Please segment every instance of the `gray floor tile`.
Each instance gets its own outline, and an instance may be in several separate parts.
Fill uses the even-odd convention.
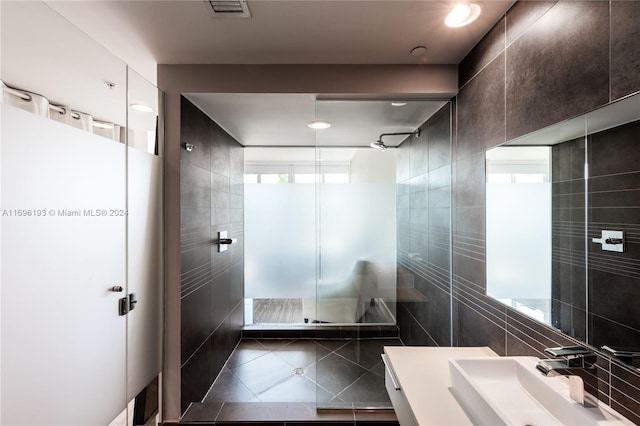
[[[381,359],[382,347],[368,340],[354,340],[336,351],[334,352],[341,356],[342,356],[367,369],[369,369],[376,365]]]
[[[367,404],[388,405],[384,385],[384,366],[379,357],[383,346],[393,346],[403,344],[397,339],[363,340],[343,340],[269,339],[262,340],[246,339],[241,342],[224,369],[204,399],[203,403],[227,402],[231,403],[254,402],[283,402],[311,404],[329,408],[350,408],[352,404],[368,400]],[[303,375],[295,375],[294,370],[297,366],[303,368]],[[198,410],[212,411],[214,406],[194,408]]]
[[[339,339],[335,339],[337,340],[317,340],[317,343],[321,345],[327,349],[331,351],[335,351],[349,343],[352,340]]]
[[[384,378],[385,376],[385,367],[383,361],[380,361],[373,367],[369,370],[372,373],[380,377]]]
[[[232,369],[233,373],[253,392],[258,395],[263,392],[289,377],[293,376],[293,368],[281,359],[272,353],[267,354]]]
[[[211,421],[215,420],[222,407],[223,403],[221,402],[206,402],[202,403],[192,403],[185,413],[180,422],[198,422]]]
[[[221,402],[248,402],[255,399],[256,395],[235,376],[231,371],[227,371],[220,374],[203,400],[203,402],[212,402],[216,401]]]
[[[387,392],[384,385],[384,379],[372,373],[368,372],[348,387],[341,393],[337,396],[346,401],[353,401],[355,406],[368,406],[368,403],[374,403],[377,405],[381,403],[391,406],[391,403]]]
[[[231,369],[256,359],[271,352],[256,340],[242,340],[238,347],[236,348],[227,362],[226,366]]]
[[[316,350],[317,344],[312,341],[299,340],[276,349],[273,353],[295,368],[304,368],[316,362]]]
[[[262,402],[316,402],[316,384],[302,376],[291,376],[291,377],[275,385],[257,396]]]
[[[260,342],[266,349],[271,351],[276,350],[291,343],[297,341],[294,339],[261,339]]]
[[[335,354],[331,354],[318,362],[316,365],[317,372],[316,380],[318,384],[332,393],[337,394],[368,371],[350,361]]]

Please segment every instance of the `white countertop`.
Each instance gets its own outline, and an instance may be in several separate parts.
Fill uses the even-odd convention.
[[[473,424],[450,391],[449,358],[499,356],[488,347],[396,347],[386,346],[384,348],[403,393],[407,400],[419,425],[423,426],[432,425],[436,426],[453,425],[469,425]]]

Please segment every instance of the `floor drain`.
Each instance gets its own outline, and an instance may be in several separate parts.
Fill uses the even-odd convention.
[[[304,375],[304,369],[302,368],[296,368],[293,370],[295,375]]]

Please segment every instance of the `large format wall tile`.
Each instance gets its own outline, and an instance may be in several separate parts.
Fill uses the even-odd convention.
[[[483,153],[487,148],[495,146],[505,142],[505,130],[504,119],[505,115],[504,52],[495,59],[478,75],[468,84],[461,89],[457,97],[457,133],[456,156],[458,160],[474,154]]]
[[[428,130],[428,170],[432,172],[440,168],[450,165],[451,157],[451,109],[447,104],[429,119]]]
[[[193,103],[183,101],[181,104],[181,143],[187,143],[197,146],[191,153],[182,147],[180,153],[181,164],[188,163],[195,165],[206,170],[211,170],[211,145],[210,141],[211,137],[211,130],[208,117],[200,112],[200,111]]]
[[[640,281],[640,246],[637,242],[640,205],[640,183],[636,178],[640,173],[640,153],[637,142],[640,131],[640,120],[619,127],[594,134],[589,137],[588,151],[589,155],[589,232],[592,237],[600,236],[601,231],[605,229],[621,230],[625,233],[626,241],[624,253],[602,251],[600,245],[589,243],[588,261],[589,267],[589,287],[590,341],[598,347],[603,345],[640,347],[640,317],[634,300]]]
[[[450,331],[451,315],[448,301],[450,292],[450,264],[449,260],[451,227],[450,214],[450,158],[451,106],[447,104],[422,125],[420,138],[408,137],[399,148],[397,168],[397,199],[398,277],[399,286],[412,287],[424,296],[426,300],[399,302],[397,310],[397,322],[403,342],[408,345],[451,345]]]
[[[543,0],[538,0],[534,1],[524,1],[518,2],[510,9],[506,12],[506,46],[510,44],[523,34],[532,25],[542,16],[556,4],[558,0],[545,1]]]
[[[599,1],[569,2],[558,3],[531,26],[525,33],[506,49],[506,136],[508,140],[585,112],[607,103],[609,99],[609,49],[608,36],[609,32],[608,3]]]
[[[181,368],[180,372],[181,376],[181,411],[184,413],[191,402],[197,402],[201,401],[211,385],[216,376],[213,371],[211,360],[213,359],[212,349],[210,345],[202,344],[186,362]]]
[[[640,90],[640,43],[640,1],[611,1],[611,101]]]
[[[454,330],[456,346],[488,346],[500,356],[506,355],[505,348],[506,347],[505,324],[504,319],[498,321],[481,313],[480,309],[456,298],[454,302],[457,306],[456,326]]]
[[[456,187],[455,198],[457,207],[462,207],[485,206],[485,153],[483,152],[458,160],[456,166]]]
[[[183,412],[190,402],[200,402],[240,338],[240,330],[243,325],[243,228],[243,192],[242,185],[244,161],[242,146],[188,100],[182,97],[181,124],[182,140],[197,146],[192,152],[181,150],[181,306],[182,406]],[[217,245],[211,243],[218,238],[218,231],[229,231],[229,237],[239,239],[225,252],[219,254]]]
[[[497,56],[505,50],[505,24],[506,20],[503,16],[476,46],[461,62],[459,66],[459,82],[460,86],[464,86],[468,82]]]
[[[211,283],[205,283],[205,284],[181,299],[181,358],[183,363],[194,354],[198,348],[209,336],[212,331],[211,326]]]

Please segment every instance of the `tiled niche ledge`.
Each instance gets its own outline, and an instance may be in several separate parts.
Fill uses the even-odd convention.
[[[306,425],[315,423],[336,425],[379,426],[399,426],[394,410],[362,410],[358,409],[326,410],[317,410],[314,403],[251,403],[213,402],[211,403],[192,403],[179,424],[183,426],[212,426],[248,424],[256,425],[262,424],[289,426]]]
[[[242,337],[246,339],[267,339],[271,338],[288,339],[347,339],[370,338],[399,338],[399,331],[397,325],[291,325],[251,325],[245,326],[242,330]]]

